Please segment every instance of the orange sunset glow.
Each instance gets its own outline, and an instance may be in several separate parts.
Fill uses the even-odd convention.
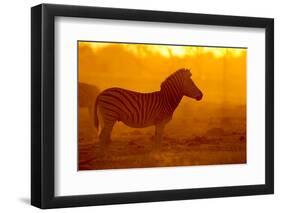
[[[169,45],[118,43],[92,42],[79,41],[77,46],[78,50],[78,96],[79,108],[78,112],[79,124],[78,131],[79,159],[78,170],[131,168],[204,165],[221,164],[237,164],[246,163],[246,100],[247,48],[239,48]],[[174,112],[172,118],[165,127],[161,143],[161,148],[156,152],[152,151],[153,144],[155,139],[154,126],[150,126],[142,128],[128,126],[121,121],[115,124],[111,134],[111,141],[104,155],[100,155],[101,145],[98,133],[93,124],[93,113],[96,98],[104,90],[115,87],[142,93],[148,93],[159,91],[161,83],[172,74],[182,68],[190,70],[192,80],[203,94],[202,100],[197,101],[189,97],[183,97]]]

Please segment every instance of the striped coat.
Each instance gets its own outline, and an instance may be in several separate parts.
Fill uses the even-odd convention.
[[[99,136],[100,142],[104,145],[108,144],[113,126],[119,120],[128,126],[136,128],[141,128],[155,125],[156,129],[155,136],[156,134],[156,140],[155,147],[157,148],[160,144],[163,133],[164,127],[172,118],[173,113],[180,102],[183,96],[187,96],[199,100],[202,98],[202,93],[196,86],[192,80],[190,71],[185,69],[180,69],[168,77],[161,85],[161,89],[162,90],[150,93],[141,93],[120,88],[110,88],[100,93],[96,100],[94,111],[94,123],[97,129],[100,125],[100,132]],[[100,117],[97,116],[97,111],[99,111]],[[98,124],[101,119],[101,125]]]

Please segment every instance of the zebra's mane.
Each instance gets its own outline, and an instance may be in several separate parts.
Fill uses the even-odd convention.
[[[190,70],[182,68],[183,69],[180,69],[175,72],[165,79],[161,84],[161,90],[167,86],[168,85],[172,83],[173,83],[176,78],[176,76],[179,77],[180,80],[184,75],[189,75],[191,76]]]

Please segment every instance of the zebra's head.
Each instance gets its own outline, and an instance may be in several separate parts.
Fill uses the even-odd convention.
[[[203,96],[202,92],[200,90],[195,84],[191,78],[191,74],[190,70],[182,68],[177,71],[168,77],[161,85],[161,91],[163,91],[171,96],[176,97],[189,96],[187,97],[193,98],[197,100],[201,100]]]
[[[191,78],[192,75],[189,69],[185,69],[183,72],[184,74],[182,75],[183,81],[183,91],[184,95],[197,100],[198,101],[202,99],[203,95],[203,93],[201,91],[195,84]]]

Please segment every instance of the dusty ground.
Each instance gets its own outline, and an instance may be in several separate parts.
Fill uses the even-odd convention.
[[[79,108],[79,166],[79,170],[107,169],[126,168],[160,167],[223,164],[237,164],[246,163],[246,128],[245,107],[228,110],[224,110],[221,116],[213,116],[214,113],[199,111],[197,113],[188,112],[194,116],[188,118],[184,117],[181,111],[175,114],[173,120],[167,125],[160,152],[151,152],[154,140],[154,127],[140,129],[136,129],[127,127],[119,122],[114,128],[112,135],[112,141],[105,156],[100,156],[99,142],[95,131],[91,126],[89,120],[88,112],[86,108]],[[210,111],[215,110],[210,108]]]

